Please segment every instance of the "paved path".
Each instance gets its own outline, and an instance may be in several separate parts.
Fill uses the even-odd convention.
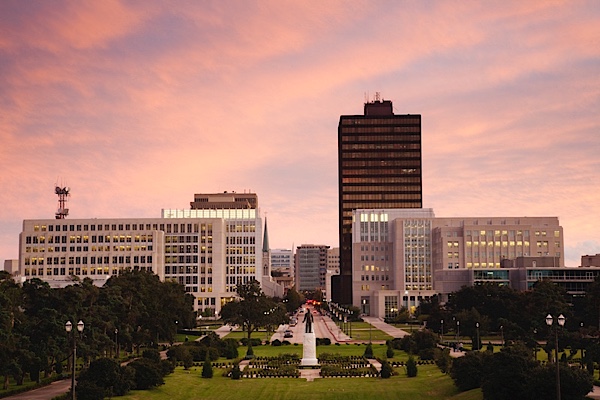
[[[375,328],[382,331],[387,334],[395,338],[401,338],[405,336],[410,335],[410,333],[391,325],[386,323],[379,318],[373,317],[364,316],[363,319],[366,322],[370,324]]]
[[[71,381],[69,378],[64,380],[56,381],[51,384],[38,389],[32,390],[19,394],[3,398],[3,400],[49,400],[55,397],[67,393],[70,389]]]
[[[600,387],[598,386],[594,386],[592,390],[587,396],[587,398],[592,399],[600,399]]]

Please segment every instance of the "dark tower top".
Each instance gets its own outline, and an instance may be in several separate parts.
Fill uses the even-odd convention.
[[[391,100],[384,100],[382,101],[376,101],[369,103],[365,103],[364,108],[364,116],[372,116],[393,115],[393,108]]]

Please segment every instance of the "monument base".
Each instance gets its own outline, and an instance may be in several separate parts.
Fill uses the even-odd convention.
[[[309,333],[304,333],[303,344],[303,357],[301,360],[299,367],[302,368],[312,368],[320,366],[316,357],[316,341],[315,332]]]

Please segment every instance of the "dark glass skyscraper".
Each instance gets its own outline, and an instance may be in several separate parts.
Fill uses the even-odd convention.
[[[392,101],[378,100],[364,104],[364,115],[340,116],[338,130],[339,223],[340,253],[340,274],[332,283],[332,291],[333,301],[344,304],[352,304],[352,210],[359,209],[403,208],[422,208],[421,115],[394,115]]]

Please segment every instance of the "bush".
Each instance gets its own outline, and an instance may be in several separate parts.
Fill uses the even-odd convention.
[[[317,338],[316,340],[316,344],[317,346],[324,345],[331,345],[331,340],[328,338]]]
[[[250,342],[252,346],[261,346],[262,344],[262,340],[257,338],[251,338],[249,341],[248,338],[242,338],[240,341],[240,343],[244,346],[248,346],[248,342]]]
[[[164,381],[160,365],[148,359],[141,358],[130,363],[129,366],[135,370],[135,388],[138,390],[144,390],[164,384]]]
[[[394,356],[394,351],[392,346],[390,342],[389,341],[387,345],[386,356],[388,358],[393,358]]]
[[[154,349],[148,349],[143,351],[142,356],[144,358],[149,359],[155,362],[159,363],[161,360],[160,352],[158,350]]]
[[[389,363],[386,361],[382,361],[382,365],[380,373],[381,378],[386,379],[390,378],[392,376],[393,372],[393,370]]]
[[[202,378],[212,378],[213,376],[213,371],[211,362],[208,359],[204,361],[202,372]]]
[[[453,361],[453,366],[450,374],[456,385],[461,391],[465,391],[481,387],[481,384],[484,377],[484,361],[487,359],[485,353],[479,352],[469,352],[463,357],[458,358]]]
[[[245,358],[248,359],[254,358],[254,354],[252,346],[252,342],[249,342]]]
[[[368,359],[372,359],[374,358],[373,351],[371,343],[369,343],[366,348],[364,353],[363,356]]]
[[[278,339],[276,339],[271,342],[271,346],[281,346],[282,344],[282,342]]]
[[[417,364],[413,356],[409,356],[409,358],[406,365],[407,376],[410,377],[416,377],[417,375],[418,370],[417,368]]]
[[[104,396],[110,396],[115,395],[120,396],[126,394],[134,384],[134,373],[130,367],[121,367],[117,361],[107,358],[101,358],[92,362],[88,368],[82,371],[77,381],[76,391],[79,393],[80,389],[83,393],[81,399],[88,398],[96,398],[90,392],[99,387]],[[78,388],[81,384],[81,389]]]
[[[435,358],[435,348],[427,348],[419,351],[418,355],[421,360],[434,360]]]
[[[446,348],[442,349],[436,349],[434,355],[435,353],[435,362],[439,369],[445,374],[451,371],[452,363],[452,358],[450,355],[450,350]]]
[[[235,364],[231,372],[231,378],[237,380],[241,378],[241,371],[239,365],[240,364]]]

